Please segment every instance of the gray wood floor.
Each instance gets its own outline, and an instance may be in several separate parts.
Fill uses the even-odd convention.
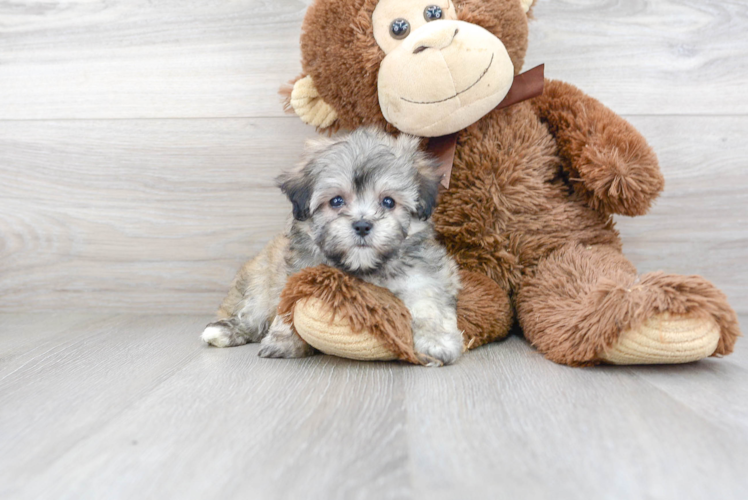
[[[0,498],[131,499],[229,499],[238,498],[381,499],[573,498],[748,499],[748,344],[740,344],[734,356],[684,366],[575,369],[549,363],[518,337],[470,352],[455,365],[438,370],[393,363],[364,363],[323,356],[297,360],[270,360],[257,357],[257,345],[222,349],[203,347],[196,336],[209,316],[5,315],[0,319],[0,453]]]

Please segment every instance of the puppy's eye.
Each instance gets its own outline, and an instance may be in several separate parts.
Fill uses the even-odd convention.
[[[424,17],[427,22],[437,20],[442,18],[443,14],[442,10],[438,5],[432,5],[427,7],[424,11]]]
[[[340,196],[335,196],[337,197],[332,198],[329,203],[331,207],[336,208],[342,207],[345,203],[344,199]]]
[[[410,25],[408,21],[402,18],[399,18],[394,20],[391,24],[390,29],[390,33],[392,37],[399,40],[407,37],[410,32]]]
[[[391,209],[395,207],[395,201],[392,197],[386,197],[382,199],[381,204],[384,208]]]

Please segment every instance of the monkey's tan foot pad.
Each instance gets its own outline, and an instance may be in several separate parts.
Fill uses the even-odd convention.
[[[321,300],[314,298],[307,298],[297,304],[294,313],[294,326],[298,334],[309,344],[323,353],[356,360],[392,360],[397,359],[397,355],[389,349],[383,341],[366,331],[353,333],[349,322],[341,317],[335,317]]]
[[[712,317],[672,316],[666,312],[651,318],[639,327],[622,333],[617,344],[600,354],[600,358],[609,363],[620,365],[653,364],[676,364],[692,362],[708,357],[715,352],[720,338],[720,328]]]

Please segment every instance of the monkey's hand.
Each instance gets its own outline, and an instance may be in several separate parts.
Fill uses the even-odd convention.
[[[278,311],[281,317],[293,316],[294,329],[305,341],[324,353],[360,360],[388,360],[399,359],[416,364],[428,364],[438,358],[442,364],[457,358],[463,349],[470,349],[504,338],[508,333],[513,321],[512,307],[507,293],[488,277],[479,273],[461,271],[462,288],[457,305],[457,330],[460,334],[458,346],[454,345],[454,325],[445,332],[443,328],[428,329],[429,313],[425,312],[427,323],[415,322],[412,313],[421,314],[412,302],[409,307],[388,290],[365,282],[336,269],[323,265],[305,269],[291,277],[281,295],[281,301]]]
[[[543,95],[532,101],[537,113],[555,137],[568,181],[592,208],[607,214],[615,213],[629,216],[644,215],[664,187],[664,178],[660,172],[656,155],[641,135],[631,124],[596,100],[569,84],[558,81],[547,80]]]

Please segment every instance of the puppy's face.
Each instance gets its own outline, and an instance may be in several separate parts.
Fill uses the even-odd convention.
[[[396,254],[408,235],[430,217],[436,201],[439,180],[435,171],[435,166],[418,148],[418,140],[404,135],[397,139],[365,128],[344,138],[313,143],[309,149],[309,158],[301,168],[280,178],[281,189],[287,194],[294,206],[294,217],[302,224],[321,252],[338,267],[351,273],[366,273],[374,271]]]

